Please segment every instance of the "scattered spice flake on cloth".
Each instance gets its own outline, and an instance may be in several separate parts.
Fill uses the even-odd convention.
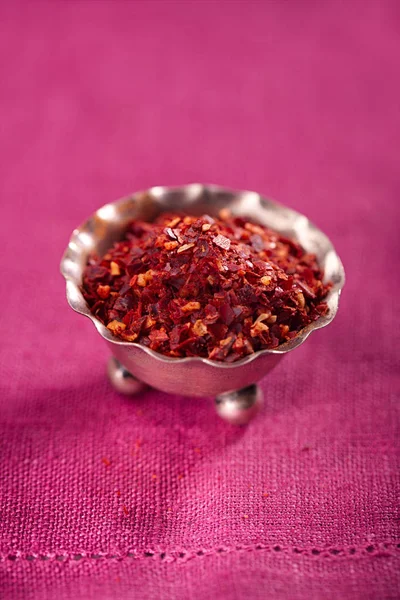
[[[233,362],[261,349],[274,348],[297,335],[302,328],[329,311],[324,300],[332,284],[323,284],[323,273],[317,263],[315,255],[307,253],[297,242],[286,238],[274,231],[223,211],[220,219],[163,214],[153,223],[134,221],[130,224],[124,239],[116,244],[101,258],[91,257],[84,271],[82,291],[91,311],[117,337],[125,341],[138,343],[170,357],[200,356],[219,361]]]

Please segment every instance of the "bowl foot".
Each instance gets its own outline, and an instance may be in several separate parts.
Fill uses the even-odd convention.
[[[146,389],[148,387],[144,383],[134,377],[114,356],[109,358],[107,365],[107,373],[110,381],[114,388],[120,393],[127,395],[134,395]]]
[[[263,394],[258,385],[253,384],[239,390],[224,393],[217,396],[215,400],[216,410],[220,417],[231,424],[238,425],[244,425],[250,422],[256,416],[263,404]]]

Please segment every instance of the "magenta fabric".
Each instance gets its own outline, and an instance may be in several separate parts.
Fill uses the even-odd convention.
[[[0,597],[7,599],[247,599],[393,599],[400,596],[399,466],[399,295],[400,15],[398,2],[239,2],[165,2],[2,2],[0,8],[0,238],[1,242],[0,451]],[[331,237],[345,265],[347,280],[338,317],[332,325],[316,333],[261,383],[266,400],[262,414],[245,429],[226,425],[215,415],[212,400],[170,396],[153,390],[133,400],[114,393],[105,377],[107,350],[92,324],[68,309],[58,263],[73,228],[103,204],[135,190],[158,184],[179,184],[195,180],[260,191],[308,215]]]

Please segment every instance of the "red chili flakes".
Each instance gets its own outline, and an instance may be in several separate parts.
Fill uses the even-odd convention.
[[[109,285],[98,285],[97,290],[97,294],[98,294],[100,298],[105,299],[109,296],[110,292],[111,289]]]
[[[194,301],[190,301],[192,302],[189,302],[182,307],[181,306],[182,311],[186,313],[191,312],[198,310],[200,310],[201,306],[200,302]]]
[[[112,320],[107,326],[107,327],[110,331],[116,335],[118,335],[122,333],[125,329],[126,328],[126,324],[117,320]]]
[[[120,268],[118,264],[116,262],[112,261],[110,263],[110,271],[112,276],[116,276],[120,275]]]
[[[213,242],[221,248],[227,250],[231,249],[230,248],[230,243],[231,245],[230,239],[220,234],[217,235],[217,236],[213,238]]]
[[[170,221],[168,221],[165,223],[169,228],[173,228],[174,227],[181,221],[181,217],[179,216],[175,216],[177,217],[172,217]]]
[[[164,248],[169,251],[173,250],[179,246],[177,245],[179,245],[177,241],[171,241],[169,242],[165,242],[164,244]]]
[[[193,325],[192,327],[193,333],[197,336],[201,337],[207,334],[208,332],[207,327],[201,319],[198,319]]]
[[[180,248],[178,248],[177,252],[178,254],[186,251],[195,246],[195,244],[193,243],[183,244]]]
[[[222,209],[219,220],[206,215],[199,217],[162,214],[154,223],[134,221],[129,226],[124,239],[116,244],[101,258],[91,257],[84,271],[82,290],[91,311],[117,337],[127,342],[138,343],[170,357],[197,356],[230,363],[264,348],[274,348],[296,336],[301,329],[329,311],[325,299],[332,284],[323,284],[323,273],[317,263],[315,255],[307,253],[297,242],[265,227],[231,215],[228,210]]]

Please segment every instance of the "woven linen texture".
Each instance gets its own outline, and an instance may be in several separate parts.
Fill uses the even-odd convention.
[[[2,2],[0,9],[0,239],[1,243],[0,366],[0,597],[8,600],[158,598],[175,600],[308,599],[393,599],[399,597],[399,322],[398,313],[399,277],[399,14],[397,2],[339,3],[291,2],[88,2]],[[245,429],[228,426],[216,416],[211,398],[192,399],[150,391],[133,400],[114,393],[104,374],[108,351],[91,323],[68,309],[58,265],[72,229],[101,205],[135,189],[192,181],[212,182],[267,193],[310,217],[331,237],[346,267],[347,282],[337,320],[288,356],[262,383],[266,403],[261,415]]]

